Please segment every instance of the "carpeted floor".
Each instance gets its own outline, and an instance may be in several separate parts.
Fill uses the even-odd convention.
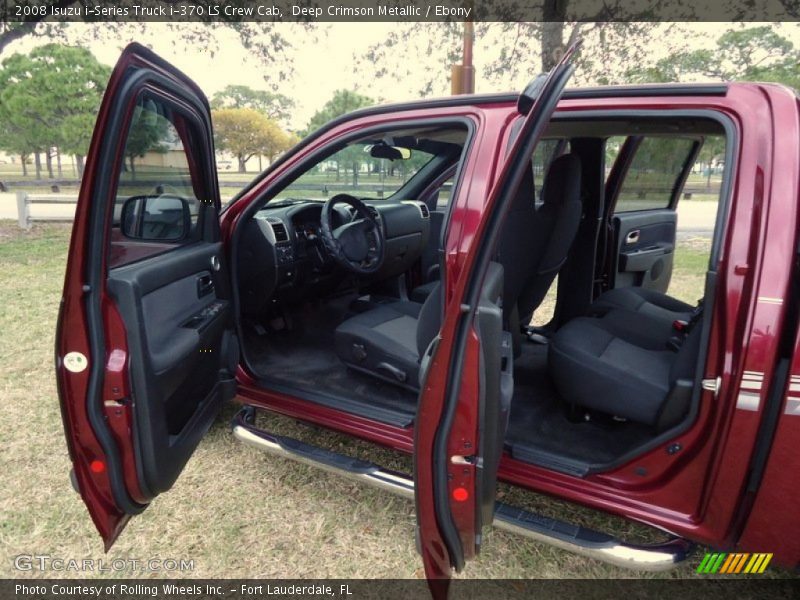
[[[589,421],[573,422],[567,418],[566,406],[559,396],[547,372],[547,346],[523,341],[521,356],[515,360],[515,390],[511,407],[511,416],[506,439],[514,458],[569,472],[579,472],[588,466],[608,463],[651,438],[653,434],[650,428],[634,423],[616,421],[608,417],[593,416]]]
[[[259,335],[253,327],[245,327],[245,350],[248,360],[259,372],[266,385],[303,390],[312,395],[315,401],[395,425],[406,426],[412,424],[416,411],[417,397],[414,393],[347,368],[339,359],[334,350],[334,333],[336,326],[349,316],[348,307],[354,297],[344,297],[318,305],[301,307],[287,315],[286,325],[282,330],[266,327],[264,335]]]
[[[307,305],[289,313],[282,327],[265,327],[265,333],[259,334],[254,327],[245,327],[246,353],[249,361],[259,372],[266,386],[286,390],[301,390],[308,397],[322,404],[398,426],[409,426],[413,423],[417,402],[416,394],[347,368],[334,352],[334,329],[349,315],[348,308],[354,297],[345,297],[319,305]],[[514,369],[515,387],[506,442],[514,458],[571,473],[580,473],[592,466],[610,462],[651,438],[654,433],[647,427],[596,415],[586,421],[573,422],[568,419],[565,404],[558,395],[547,372],[547,346],[525,341]]]

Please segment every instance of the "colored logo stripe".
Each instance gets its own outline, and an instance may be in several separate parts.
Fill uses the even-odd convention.
[[[758,574],[763,573],[773,557],[773,553],[706,553],[703,559],[697,569],[697,574],[738,574],[742,573],[751,574]]]

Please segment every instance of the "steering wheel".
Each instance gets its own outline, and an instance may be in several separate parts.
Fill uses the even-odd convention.
[[[347,194],[339,194],[327,200],[322,209],[320,220],[320,236],[327,251],[334,260],[347,269],[359,275],[367,275],[377,272],[383,264],[385,252],[384,234],[379,217],[373,214],[361,200]],[[333,208],[339,204],[347,204],[355,209],[356,214],[353,220],[334,229],[332,225]]]

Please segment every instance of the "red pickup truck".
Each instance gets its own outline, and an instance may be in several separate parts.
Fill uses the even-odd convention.
[[[776,85],[748,83],[565,89],[573,68],[567,58],[519,94],[462,96],[364,109],[334,120],[279,158],[223,208],[220,198],[208,101],[193,82],[147,49],[134,44],[123,53],[109,84],[93,136],[74,224],[56,341],[56,372],[75,485],[107,547],[156,496],[169,490],[226,401],[241,403],[232,434],[248,445],[415,498],[420,553],[429,579],[446,579],[480,551],[482,528],[491,524],[579,553],[637,569],[664,570],[687,558],[695,542],[720,549],[774,554],[774,563],[796,568],[800,557],[800,518],[791,503],[798,491],[800,408],[798,193],[800,118],[797,93]],[[692,305],[668,295],[676,247],[676,211],[701,151],[714,147],[705,169],[721,172],[718,207],[702,299]],[[668,531],[668,542],[644,546],[496,502],[498,480]],[[257,428],[257,411],[277,413],[414,455],[413,477]],[[549,289],[556,294],[554,315],[546,324],[531,324]]]

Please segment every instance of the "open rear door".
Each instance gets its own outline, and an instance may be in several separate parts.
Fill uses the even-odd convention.
[[[109,81],[90,147],[75,217],[56,337],[56,373],[66,439],[73,464],[72,479],[108,549],[131,516],[141,512],[155,496],[170,489],[224,402],[236,392],[234,378],[238,347],[232,333],[229,281],[219,235],[219,196],[208,101],[192,81],[148,50],[134,43],[124,51]]]
[[[519,187],[536,145],[548,122],[574,69],[568,60],[577,49],[575,44],[548,74],[537,77],[520,96],[519,110],[525,117],[489,199],[476,242],[471,246],[460,281],[446,282],[454,291],[446,308],[440,340],[452,340],[451,344],[434,342],[428,352],[428,369],[421,396],[415,431],[415,480],[419,545],[431,590],[437,598],[446,595],[451,569],[460,570],[465,561],[479,553],[482,530],[493,519],[498,465],[502,454],[511,393],[513,388],[510,336],[503,331],[502,318],[503,271],[500,265],[491,261],[496,239],[507,206]]]

